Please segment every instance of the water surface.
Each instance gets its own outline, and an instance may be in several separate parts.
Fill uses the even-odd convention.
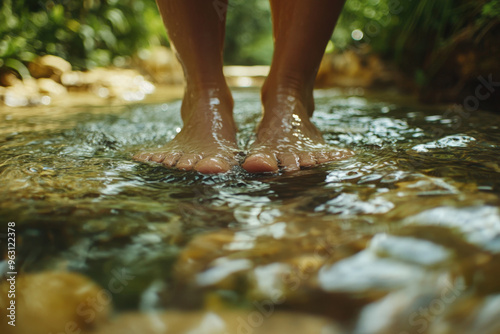
[[[163,310],[193,311],[217,309],[250,312],[263,303],[277,310],[294,311],[327,317],[337,323],[336,333],[500,333],[500,198],[500,115],[484,112],[469,113],[449,107],[427,107],[388,95],[351,96],[336,90],[318,90],[314,120],[330,144],[354,150],[354,158],[292,173],[276,175],[251,175],[238,168],[227,174],[211,176],[183,172],[132,161],[131,156],[142,148],[160,146],[171,139],[180,128],[179,102],[97,107],[0,109],[0,219],[18,223],[18,271],[29,273],[58,270],[77,271],[105,287],[117,268],[125,268],[132,278],[123,291],[112,296],[116,312]],[[259,94],[255,90],[235,91],[236,118],[241,130],[238,138],[242,151],[249,143],[260,113]]]

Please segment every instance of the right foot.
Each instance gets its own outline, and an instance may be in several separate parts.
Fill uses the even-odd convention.
[[[264,85],[263,94],[264,115],[257,129],[257,138],[251,146],[248,154],[242,166],[246,170],[251,173],[277,172],[280,168],[285,171],[294,171],[304,168],[313,167],[323,163],[344,159],[352,156],[353,152],[343,149],[332,147],[325,143],[321,133],[310,120],[314,107],[312,95],[304,94],[299,90],[283,89],[274,89],[271,94],[268,88]]]
[[[162,164],[167,167],[176,168],[182,170],[195,170],[204,174],[223,173],[228,171],[238,163],[236,157],[238,150],[236,139],[236,127],[232,115],[233,101],[228,88],[206,90],[201,93],[186,92],[181,111],[184,124],[183,128],[172,141],[162,147],[143,151],[135,155],[134,159],[140,161],[150,161]]]

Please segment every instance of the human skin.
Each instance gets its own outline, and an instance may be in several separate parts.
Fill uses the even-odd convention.
[[[327,44],[345,0],[271,0],[275,49],[270,72],[262,89],[263,116],[256,130],[256,140],[250,147],[242,167],[250,173],[275,172],[279,170],[292,171],[344,158],[352,154],[348,151],[328,146],[324,141],[320,132],[310,120],[314,110],[313,88],[318,69]],[[183,67],[187,84],[181,110],[184,126],[178,135],[163,147],[138,153],[133,157],[140,161],[151,161],[183,170],[195,170],[202,173],[224,173],[238,164],[237,155],[239,150],[236,141],[236,127],[233,117],[233,100],[223,74],[223,49],[225,29],[225,10],[221,10],[228,1],[198,0],[156,0],[172,44]]]

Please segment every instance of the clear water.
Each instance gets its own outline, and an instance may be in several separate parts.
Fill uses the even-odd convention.
[[[18,263],[21,272],[35,272],[62,269],[81,273],[104,286],[116,268],[124,268],[134,277],[122,292],[112,297],[117,311],[171,309],[184,311],[217,308],[250,310],[258,303],[271,301],[275,308],[325,316],[338,322],[340,333],[500,333],[500,149],[500,115],[484,112],[467,115],[451,108],[426,107],[389,96],[350,96],[335,90],[318,90],[315,121],[330,144],[355,150],[355,157],[312,169],[278,175],[250,175],[239,168],[225,175],[210,176],[183,172],[131,161],[132,154],[144,147],[160,146],[172,138],[182,123],[178,114],[180,102],[115,107],[0,109],[0,220],[18,223]],[[236,118],[241,130],[239,140],[242,150],[249,143],[260,112],[259,95],[256,90],[235,91]]]

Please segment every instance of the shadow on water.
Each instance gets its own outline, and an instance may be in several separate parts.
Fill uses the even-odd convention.
[[[289,174],[271,175],[251,175],[238,168],[225,175],[209,176],[183,172],[131,161],[132,154],[142,148],[160,145],[173,137],[182,124],[177,112],[181,102],[123,107],[87,108],[0,111],[0,168],[0,217],[18,224],[18,270],[25,272],[64,270],[78,272],[105,286],[115,268],[126,268],[134,278],[122,292],[112,297],[116,310],[198,309],[250,309],[259,303],[272,301],[273,309],[301,311],[336,319],[344,330],[360,333],[382,333],[402,331],[409,333],[498,333],[500,305],[500,215],[499,211],[500,177],[500,116],[482,111],[465,117],[447,117],[446,109],[390,102],[375,97],[345,96],[334,90],[317,90],[317,111],[314,119],[330,144],[355,150],[356,155],[347,160]],[[238,139],[242,147],[250,140],[261,109],[257,91],[236,91],[236,119],[241,129]],[[454,300],[442,298],[452,288]]]

